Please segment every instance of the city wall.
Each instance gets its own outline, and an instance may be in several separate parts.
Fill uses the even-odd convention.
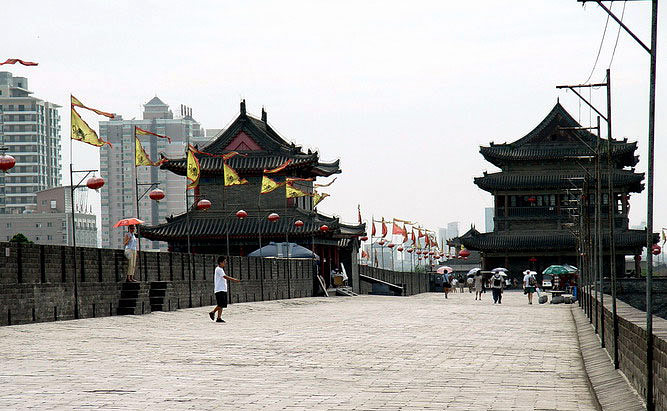
[[[73,247],[0,242],[0,325],[5,325],[74,319],[75,293]],[[182,308],[214,305],[213,276],[217,255],[192,254],[191,277],[188,268],[188,253],[141,252],[135,278],[141,281],[134,314],[151,313],[150,289],[157,282],[167,282],[167,289],[162,308],[165,312]],[[313,296],[317,291],[317,284],[314,280],[312,260],[267,259],[231,256],[226,270],[229,275],[241,279],[240,283],[230,282],[230,303],[235,303],[306,297]],[[122,250],[90,248],[76,248],[76,291],[78,295],[79,318],[108,316],[117,314],[127,266]],[[360,271],[369,276],[404,286],[404,296],[428,291],[428,281],[424,274],[399,273],[361,266]],[[353,285],[355,289],[367,294],[371,288],[359,283]],[[354,275],[352,281],[359,280]]]
[[[617,300],[618,334],[619,367],[642,398],[646,399],[646,313],[633,307],[625,302]],[[667,320],[654,316],[653,320],[654,342],[653,359],[654,391],[656,410],[667,410]],[[604,332],[605,348],[613,359],[613,331],[612,300],[611,295],[604,295]]]

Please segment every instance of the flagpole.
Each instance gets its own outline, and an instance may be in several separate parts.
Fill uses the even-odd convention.
[[[374,216],[372,215],[371,221],[371,225],[370,244],[370,248],[371,254],[370,252],[371,264],[371,268],[374,264],[375,258],[376,255],[373,246],[373,236],[374,220]]]
[[[138,170],[136,158],[137,153],[136,148],[136,142],[137,138],[136,133],[136,125],[134,131],[134,155],[135,169],[134,173],[135,179],[135,188],[136,210],[136,218],[140,220],[139,205],[139,192],[138,185],[139,187],[138,178]],[[141,275],[142,271],[141,258],[141,235],[138,225],[137,227],[137,252],[137,256],[139,271],[140,282],[142,278]]]
[[[70,189],[71,200],[72,220],[72,235],[73,257],[73,265],[74,271],[73,275],[74,289],[74,318],[79,319],[78,285],[77,276],[76,240],[76,225],[75,221],[74,198],[73,164],[73,143],[72,134],[73,130],[70,125],[71,132],[70,133]]]
[[[190,208],[188,203],[189,193],[188,195],[187,162],[189,152],[190,142],[189,133],[187,133],[186,138],[186,145],[185,149],[186,163],[185,199],[186,221],[187,243],[188,263],[188,279],[189,301],[189,307],[192,308],[192,269],[191,262],[192,258],[191,251],[191,244],[190,221]],[[201,175],[201,171],[199,171],[199,175]]]

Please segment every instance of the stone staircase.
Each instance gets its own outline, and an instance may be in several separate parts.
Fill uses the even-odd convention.
[[[162,281],[158,281],[156,282],[151,282],[150,284],[149,299],[150,303],[151,311],[164,311],[164,303],[168,286],[168,282]]]
[[[137,282],[124,282],[122,284],[121,295],[119,301],[117,312],[118,315],[128,315],[141,314],[139,313],[135,313],[137,306],[137,300],[138,300],[141,287],[141,283]]]

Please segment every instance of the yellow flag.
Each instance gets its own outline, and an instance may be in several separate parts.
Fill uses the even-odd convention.
[[[315,207],[325,198],[329,196],[329,194],[325,193],[321,193],[321,194],[315,191],[313,194],[313,207]]]
[[[99,138],[97,134],[80,116],[72,106],[71,111],[71,139],[77,140],[89,144],[100,147],[106,144],[111,145],[110,143]]]
[[[153,166],[154,164],[150,159],[145,151],[138,138],[135,135],[135,166]]]
[[[106,112],[93,108],[86,106],[79,100],[71,94],[71,106],[74,107],[74,106],[86,109],[94,112],[99,115],[105,116],[109,118],[114,118],[116,114]]]
[[[238,173],[225,162],[224,165],[224,185],[229,186],[247,184],[248,181],[239,177]]]
[[[200,175],[200,165],[198,160],[195,156],[191,147],[188,151],[187,160],[187,181],[188,179],[187,189],[192,189],[198,186]]]
[[[286,198],[294,198],[299,197],[310,196],[313,194],[308,193],[296,188],[292,185],[290,184],[286,184]]]
[[[262,181],[261,190],[260,194],[266,194],[271,192],[283,185],[286,183],[282,182],[284,183],[279,183],[270,178],[265,175],[264,174]]]

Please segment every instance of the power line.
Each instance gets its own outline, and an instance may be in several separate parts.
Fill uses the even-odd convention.
[[[610,16],[608,14],[604,28],[603,33],[600,44],[594,64],[592,70],[584,84],[588,83],[593,75],[599,59],[604,42],[605,37],[608,26]],[[613,2],[611,6],[610,4],[610,10],[613,5]]]
[[[608,68],[611,68],[614,58],[619,39],[621,29],[621,25],[619,25],[617,35],[614,46],[612,54]],[[627,1],[623,1],[623,7],[621,16],[620,20],[623,21],[626,7]],[[608,17],[609,19],[609,14]]]

